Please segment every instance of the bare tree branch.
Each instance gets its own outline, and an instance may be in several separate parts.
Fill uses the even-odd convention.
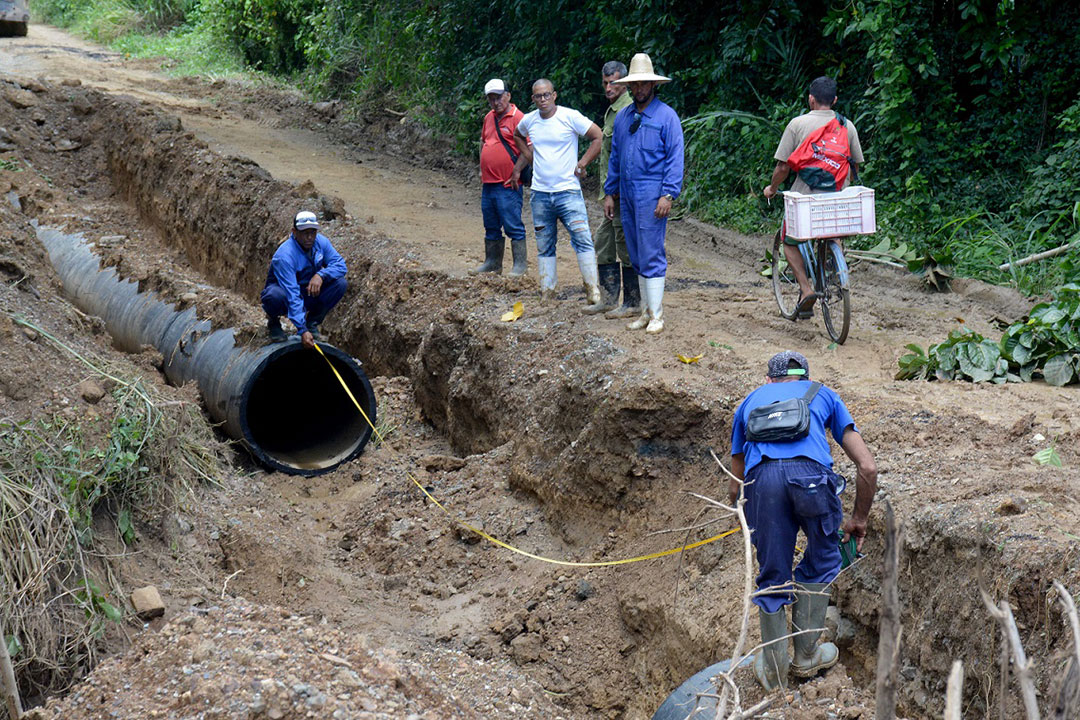
[[[1054,588],[1058,591],[1073,637],[1073,644],[1074,660],[1080,665],[1080,621],[1074,601],[1071,595],[1061,582],[1055,579],[1053,582]]]
[[[1039,720],[1040,716],[1034,683],[1032,679],[1032,662],[1028,660],[1022,644],[1011,608],[1007,601],[1001,601],[997,607],[984,586],[980,563],[979,582],[980,595],[988,612],[1001,626],[1003,639],[1011,650],[1011,654],[1015,675],[1019,684],[1025,708],[1025,714],[1028,720]],[[1004,684],[1000,691],[1004,694],[1005,690]],[[1007,661],[1003,657],[1003,664]]]
[[[730,676],[738,667],[738,661],[746,641],[752,604],[751,597],[753,590],[753,560],[750,530],[744,513],[745,497],[745,484],[742,479],[736,478],[720,461],[714,452],[710,449],[710,453],[719,467],[738,483],[739,493],[734,509],[739,521],[743,537],[744,553],[744,597],[742,621],[737,641],[733,650],[724,689],[718,702],[716,717],[721,719],[726,712],[729,691],[734,694],[734,706],[738,708],[740,700],[737,686],[731,681]]]
[[[8,651],[6,637],[0,628],[0,684],[7,713],[11,720],[19,720],[22,716],[22,710],[18,688],[11,660]]]
[[[1080,673],[1076,659],[1070,656],[1062,676],[1053,712],[1053,720],[1071,720],[1077,716],[1076,710],[1080,693]]]
[[[902,530],[897,528],[893,508],[887,498],[884,502],[886,531],[884,542],[884,565],[882,581],[882,610],[880,621],[876,685],[876,720],[892,720],[895,716],[901,630],[898,585],[899,558]]]
[[[776,695],[770,695],[752,707],[742,711],[735,711],[727,720],[745,720],[755,716],[769,707],[775,699]]]
[[[961,660],[957,659],[953,663],[947,686],[944,720],[962,720],[962,697],[963,675],[963,665]]]
[[[1061,679],[1060,687],[1054,709],[1054,720],[1064,720],[1075,716],[1077,703],[1080,695],[1080,621],[1075,604],[1071,595],[1061,582],[1054,580],[1053,584],[1059,595],[1073,638],[1073,654],[1070,658]]]

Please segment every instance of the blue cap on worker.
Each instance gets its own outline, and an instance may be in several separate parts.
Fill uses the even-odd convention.
[[[767,376],[771,378],[780,378],[794,375],[809,378],[809,365],[805,356],[795,351],[787,350],[776,354],[769,360]]]
[[[299,211],[294,218],[294,227],[298,230],[311,229],[309,228],[319,229],[319,224],[316,215],[310,211]]]

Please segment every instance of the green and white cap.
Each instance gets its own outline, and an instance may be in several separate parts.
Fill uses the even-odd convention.
[[[771,378],[781,378],[791,376],[801,376],[809,379],[809,365],[806,357],[796,351],[786,350],[775,355],[769,360],[767,376]]]

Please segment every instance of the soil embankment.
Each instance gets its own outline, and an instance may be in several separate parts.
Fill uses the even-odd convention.
[[[1025,304],[1003,291],[963,282],[954,296],[927,295],[912,278],[889,269],[855,268],[851,340],[832,349],[818,322],[791,324],[777,316],[758,261],[765,242],[687,221],[671,226],[667,330],[655,338],[626,332],[619,323],[581,316],[576,269],[562,256],[559,301],[542,307],[534,280],[464,276],[477,257],[481,232],[475,187],[453,174],[403,164],[400,148],[428,142],[414,124],[338,120],[285,93],[128,76],[141,101],[60,83],[57,79],[4,81],[0,120],[25,171],[0,170],[0,186],[19,197],[19,211],[5,210],[5,227],[21,229],[6,253],[31,260],[51,303],[60,304],[39,251],[24,238],[28,219],[87,233],[119,272],[259,342],[262,323],[256,302],[269,257],[298,206],[317,208],[350,267],[350,293],[327,324],[333,343],[361,359],[375,383],[389,435],[385,446],[326,476],[310,480],[254,472],[247,487],[206,492],[205,506],[189,520],[188,549],[203,556],[200,581],[168,595],[170,611],[217,602],[227,594],[284,607],[447,670],[481,716],[647,717],[669,690],[728,651],[738,632],[743,568],[738,540],[725,540],[677,558],[613,568],[571,569],[545,565],[475,541],[428,504],[404,475],[411,471],[459,516],[533,553],[577,560],[614,559],[676,546],[687,533],[649,534],[692,525],[700,507],[685,491],[721,496],[723,484],[708,451],[724,454],[732,409],[759,382],[767,356],[788,346],[807,353],[815,376],[843,394],[882,469],[880,487],[908,528],[903,554],[904,643],[901,696],[911,717],[938,712],[950,663],[962,656],[973,704],[997,693],[995,634],[974,587],[979,554],[992,593],[1013,603],[1027,643],[1041,654],[1044,686],[1067,644],[1062,622],[1042,601],[1052,578],[1076,588],[1077,431],[1071,388],[899,383],[891,379],[903,343],[940,339],[958,320],[985,331],[995,315],[1015,316]],[[827,711],[854,718],[867,707],[875,656],[881,521],[875,514],[865,561],[837,581],[836,603],[854,626],[843,638],[843,664],[826,678],[802,685],[795,716],[816,717]],[[1056,441],[1066,469],[1033,465],[1036,433]],[[207,615],[207,633],[250,611],[243,607]],[[498,318],[517,299],[525,303],[525,317],[512,324]],[[505,694],[481,691],[504,671]],[[678,362],[675,354],[704,355],[694,366]],[[751,702],[759,695],[746,676],[740,684]],[[0,372],[17,373],[0,350]]]

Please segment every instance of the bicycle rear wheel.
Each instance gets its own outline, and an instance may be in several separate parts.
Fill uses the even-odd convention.
[[[821,254],[821,287],[818,300],[827,332],[835,343],[843,344],[848,336],[850,321],[850,291],[847,285],[847,268],[839,243],[831,241],[820,248]]]
[[[771,276],[774,293],[780,313],[786,319],[795,320],[797,315],[797,305],[800,293],[798,284],[792,270],[785,259],[783,244],[783,227],[777,231],[773,244],[772,255]]]

